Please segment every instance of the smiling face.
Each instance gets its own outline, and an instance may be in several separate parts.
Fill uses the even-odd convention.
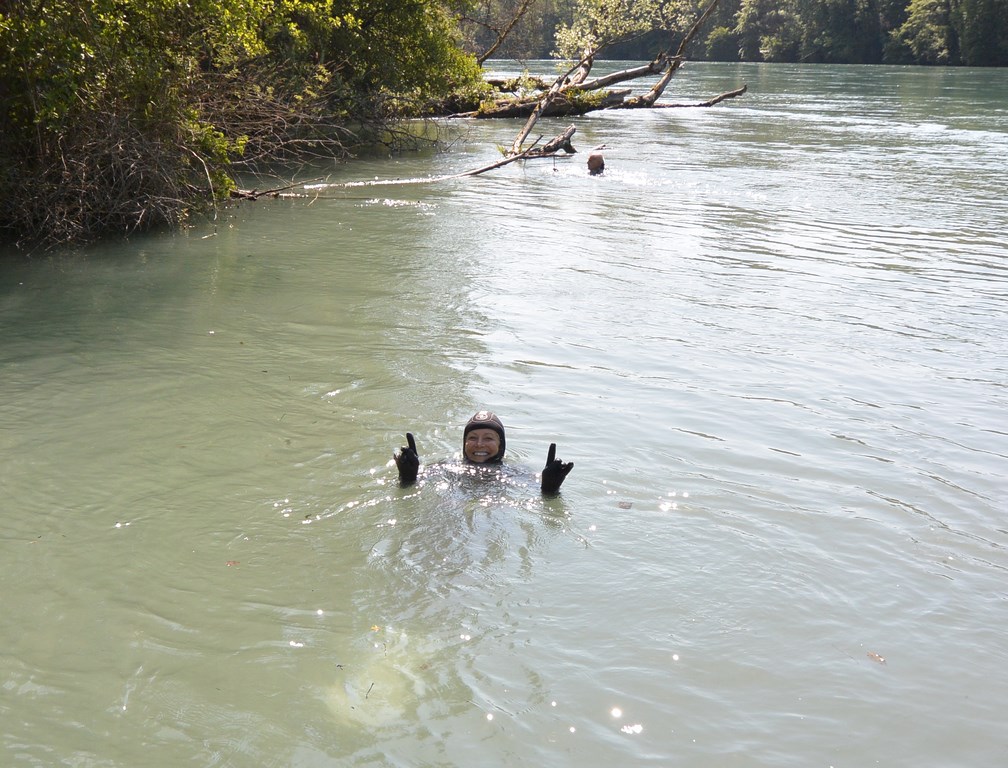
[[[487,428],[478,428],[470,431],[465,437],[463,448],[466,459],[475,463],[482,463],[494,459],[500,451],[501,443],[500,437],[495,430]]]

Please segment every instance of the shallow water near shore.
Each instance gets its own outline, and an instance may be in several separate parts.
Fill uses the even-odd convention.
[[[1008,647],[1001,636],[1008,621],[1008,245],[1008,87],[1003,70],[690,64],[674,79],[666,100],[691,104],[749,83],[749,93],[712,108],[598,113],[576,120],[575,157],[510,165],[478,178],[442,178],[494,162],[521,122],[455,122],[443,128],[449,148],[322,169],[309,197],[249,202],[192,231],[0,263],[0,448],[3,452],[0,542],[0,761],[3,765],[400,766],[542,765],[787,766],[1001,765],[1008,756]],[[513,483],[436,473],[415,489],[398,489],[390,456],[412,431],[425,463],[449,461],[460,452],[462,424],[482,407],[504,419]],[[540,499],[533,481],[552,441],[575,467],[558,499]],[[585,150],[605,144],[606,174],[588,176]],[[551,119],[540,126],[547,139],[571,122]]]

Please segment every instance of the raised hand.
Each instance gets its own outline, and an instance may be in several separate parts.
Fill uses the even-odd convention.
[[[401,485],[405,486],[410,485],[416,481],[419,467],[419,458],[414,437],[412,433],[406,433],[406,436],[408,445],[402,447],[398,453],[394,453],[393,457],[397,466]]]
[[[542,472],[541,483],[541,493],[550,495],[558,493],[562,484],[574,466],[574,462],[564,463],[556,457],[556,443],[551,443],[549,448],[545,467]]]

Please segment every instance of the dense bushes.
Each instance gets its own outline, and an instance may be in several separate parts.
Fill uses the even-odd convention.
[[[83,241],[107,234],[175,224],[231,192],[234,171],[250,164],[313,154],[330,156],[348,152],[367,127],[379,129],[401,114],[422,111],[424,102],[480,80],[474,60],[461,52],[452,33],[452,21],[435,0],[357,0],[335,4],[330,0],[95,0],[10,0],[0,6],[0,112],[5,130],[0,134],[0,239],[25,243]]]

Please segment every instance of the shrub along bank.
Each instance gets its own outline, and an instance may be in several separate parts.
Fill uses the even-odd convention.
[[[231,194],[236,173],[292,158],[341,156],[392,124],[402,114],[417,114],[450,92],[481,89],[480,71],[473,58],[460,51],[453,20],[437,0],[386,2],[379,0],[276,0],[10,0],[0,5],[0,185],[0,241],[28,246],[86,242],[106,235],[176,225]]]

